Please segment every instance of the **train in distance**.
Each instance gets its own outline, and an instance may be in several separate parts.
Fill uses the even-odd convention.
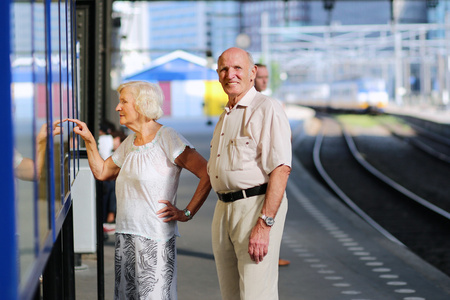
[[[351,111],[370,112],[381,112],[388,105],[389,97],[385,81],[379,78],[358,78],[360,79],[336,81],[330,84],[326,83],[302,83],[290,87],[286,93],[285,99],[287,104],[295,104],[314,108]]]

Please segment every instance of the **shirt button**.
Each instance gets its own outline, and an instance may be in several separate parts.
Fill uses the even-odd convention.
[[[215,176],[216,179],[218,179],[218,176]]]
[[[225,133],[221,133],[221,136],[225,135],[223,134]]]
[[[220,154],[218,154],[217,157],[220,157]]]

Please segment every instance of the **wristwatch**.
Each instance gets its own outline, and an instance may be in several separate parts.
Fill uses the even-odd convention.
[[[267,216],[262,213],[261,213],[259,217],[265,221],[266,225],[270,227],[274,225],[274,218],[270,217]]]
[[[186,217],[190,220],[191,220],[193,216],[192,215],[190,211],[190,209],[189,211],[186,207],[183,211]]]

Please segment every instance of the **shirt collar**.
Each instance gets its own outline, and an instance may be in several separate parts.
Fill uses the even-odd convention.
[[[251,103],[253,100],[253,99],[257,92],[255,88],[253,86],[236,105],[235,108],[239,106],[246,107],[248,107]],[[225,105],[225,109],[228,113],[230,111],[229,107]]]
[[[245,95],[237,104],[239,106],[249,106],[253,100],[253,99],[257,92],[255,88],[253,86]]]

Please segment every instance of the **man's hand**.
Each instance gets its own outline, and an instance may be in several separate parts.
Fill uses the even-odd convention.
[[[256,262],[257,264],[262,261],[265,256],[266,256],[268,252],[269,240],[269,236],[271,227],[267,226],[261,218],[259,218],[255,226],[254,226],[250,235],[249,242],[248,252],[252,260]]]

